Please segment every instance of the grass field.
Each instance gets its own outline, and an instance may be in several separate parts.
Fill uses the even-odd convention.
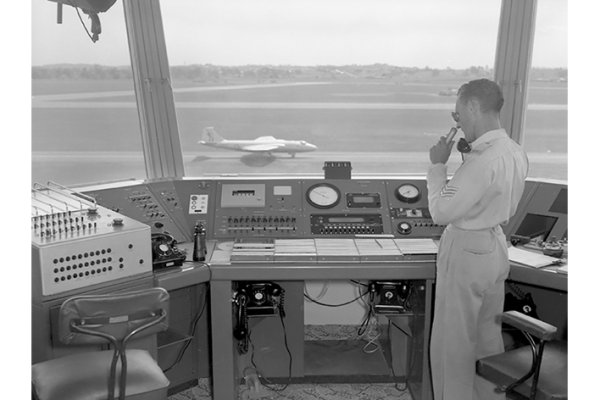
[[[424,173],[428,164],[428,149],[453,125],[449,113],[454,107],[455,97],[438,95],[440,91],[460,86],[457,82],[401,84],[379,81],[316,83],[312,84],[250,83],[244,85],[213,84],[203,85],[192,82],[173,82],[178,126],[187,175],[197,176],[207,173],[322,173],[323,161],[350,160],[356,173]],[[138,117],[132,83],[128,81],[34,81],[32,109],[32,180],[39,182],[51,180],[68,184],[134,177],[145,178]],[[539,177],[567,180],[567,88],[565,83],[536,83],[530,89],[524,146],[532,162],[532,172]],[[212,125],[223,137],[231,139],[251,139],[261,136],[273,136],[283,139],[303,139],[318,146],[318,151],[291,158],[286,155],[271,158],[236,152],[224,152],[197,144],[203,129]],[[452,160],[451,166],[458,166],[460,160],[457,155]]]

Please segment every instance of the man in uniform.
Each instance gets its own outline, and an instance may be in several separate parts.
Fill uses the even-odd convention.
[[[459,90],[453,118],[466,137],[457,146],[463,153],[464,160],[451,179],[447,180],[447,162],[455,141],[446,142],[445,136],[430,150],[431,165],[427,175],[429,209],[435,223],[447,225],[440,241],[437,261],[435,307],[430,350],[433,385],[435,400],[504,399],[504,394],[494,393],[492,385],[475,374],[475,364],[477,359],[504,351],[499,316],[503,310],[505,280],[510,272],[506,240],[500,225],[506,223],[515,212],[524,189],[524,183],[528,170],[528,160],[522,148],[510,138],[500,124],[499,116],[504,100],[500,87],[493,81],[482,79],[466,83]]]

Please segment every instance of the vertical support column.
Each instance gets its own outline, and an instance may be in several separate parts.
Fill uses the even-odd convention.
[[[232,281],[211,280],[210,286],[211,308],[211,320],[212,360],[212,368],[213,400],[232,400],[238,398],[238,392],[239,384],[237,366],[237,351],[236,342],[233,337],[233,321],[231,296],[232,294]]]
[[[423,373],[423,381],[422,400],[432,400],[433,398],[432,375],[431,377],[430,357],[429,352],[431,332],[433,317],[434,279],[427,279],[425,282],[425,310],[424,333],[424,350]]]
[[[159,0],[123,0],[124,10],[138,110],[146,169],[148,179],[171,177],[181,177],[185,175],[184,170],[182,152],[178,130],[173,93],[159,2]]]
[[[501,116],[501,123],[511,137],[518,143],[523,144],[523,130],[525,119],[525,108],[527,104],[527,94],[529,82],[529,73],[531,65],[532,51],[535,27],[535,17],[537,5],[537,0],[503,0],[501,12],[494,70],[494,79],[501,87],[504,93],[505,101]]]

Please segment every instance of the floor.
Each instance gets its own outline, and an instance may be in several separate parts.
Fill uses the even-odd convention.
[[[264,388],[260,391],[249,390],[244,386],[240,386],[240,394],[239,399],[243,400],[250,399],[279,399],[302,400],[383,400],[391,399],[400,400],[412,400],[411,396],[407,390],[401,391],[398,389],[404,389],[404,384],[398,384],[397,387],[392,383],[370,384],[290,384],[284,391],[274,391]],[[198,386],[186,390],[169,397],[168,400],[212,400],[210,383],[210,379],[200,379]],[[282,385],[274,385],[275,390],[284,386]]]
[[[287,385],[279,384],[270,384],[264,381],[256,386],[252,383],[240,386],[239,395],[239,400],[260,399],[322,400],[385,400],[389,399],[400,400],[413,400],[404,383],[331,383],[291,384]],[[356,327],[332,325],[324,326],[305,326],[305,340],[324,340],[337,339],[354,340],[358,339]],[[210,378],[199,379],[198,385],[170,396],[167,400],[212,400],[212,391]]]

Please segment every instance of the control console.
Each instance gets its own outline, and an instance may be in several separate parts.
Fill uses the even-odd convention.
[[[434,223],[428,210],[426,181],[422,178],[400,178],[308,179],[243,177],[215,177],[196,179],[191,178],[138,183],[128,186],[99,189],[89,189],[85,192],[103,205],[148,225],[153,234],[167,232],[180,243],[191,242],[194,226],[201,224],[206,226],[208,240],[224,240],[260,238],[289,239],[314,238],[345,238],[382,236],[392,238],[439,238],[445,227]]]

